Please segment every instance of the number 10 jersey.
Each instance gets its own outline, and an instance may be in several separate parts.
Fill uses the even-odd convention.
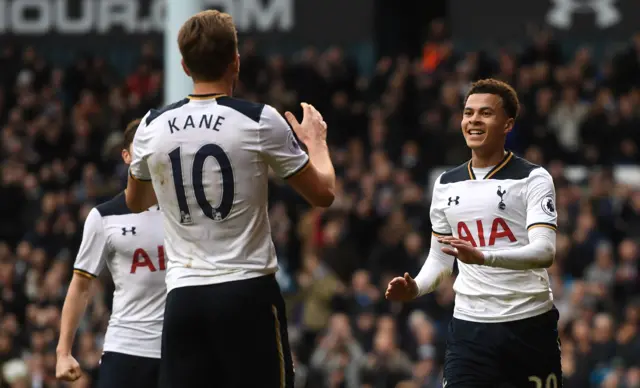
[[[220,95],[194,95],[159,110],[152,110],[146,114],[137,130],[133,143],[133,158],[129,173],[137,180],[151,180],[160,206],[163,210],[167,263],[167,291],[179,287],[205,285],[252,278],[277,272],[277,260],[272,240],[268,215],[268,171],[270,166],[279,177],[286,179],[303,170],[309,163],[308,155],[302,150],[285,120],[273,107]]]

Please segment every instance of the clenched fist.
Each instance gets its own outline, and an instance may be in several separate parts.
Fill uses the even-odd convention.
[[[56,368],[56,378],[60,380],[72,382],[75,381],[81,377],[82,373],[80,366],[76,359],[70,355],[59,355],[57,359]]]

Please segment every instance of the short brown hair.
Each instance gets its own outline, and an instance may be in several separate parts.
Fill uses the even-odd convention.
[[[492,94],[500,96],[502,100],[505,112],[509,118],[517,118],[520,108],[520,106],[516,91],[508,83],[494,79],[483,79],[473,83],[465,99],[465,104],[470,95],[475,94]]]
[[[224,75],[231,63],[235,60],[238,45],[236,28],[231,15],[215,10],[207,10],[198,13],[186,21],[179,30],[178,37],[178,45],[185,64],[191,74],[192,78],[202,81],[217,81]]]
[[[127,126],[124,132],[123,147],[127,150],[132,143],[136,132],[141,122],[141,119],[135,119],[130,122]]]

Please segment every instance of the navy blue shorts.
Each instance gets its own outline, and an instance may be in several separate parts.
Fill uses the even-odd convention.
[[[461,320],[453,318],[449,325],[444,371],[445,388],[562,388],[561,353],[557,326],[559,315],[555,308],[548,312],[535,317],[511,322],[499,323],[480,323]]]
[[[211,285],[176,288],[170,291],[167,297],[162,338],[162,353],[160,387],[165,388],[292,388],[294,377],[292,358],[288,340],[285,304],[274,275]]]
[[[109,352],[105,352],[102,356],[98,373],[97,388],[157,388],[159,377],[160,359],[141,357],[121,353]]]

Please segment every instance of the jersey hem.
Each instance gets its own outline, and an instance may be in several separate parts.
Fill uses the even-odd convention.
[[[288,179],[306,170],[311,165],[310,163],[310,159],[311,158],[307,157],[305,162],[300,166],[295,169],[290,173],[284,176],[283,179]]]
[[[258,271],[236,271],[234,272],[216,276],[204,276],[200,275],[196,276],[185,276],[182,274],[181,278],[173,280],[167,279],[167,294],[174,289],[179,288],[210,285],[251,279],[263,276],[267,276],[276,273],[277,269],[272,270]]]
[[[78,268],[74,268],[73,271],[74,274],[78,274],[79,275],[92,280],[98,277],[98,276],[88,271]]]
[[[132,179],[143,182],[151,182],[152,180],[153,179],[149,178],[148,179],[136,176],[135,176],[131,170],[130,168],[129,170],[129,174]]]
[[[531,229],[539,227],[543,227],[554,230],[555,231],[557,230],[557,226],[555,224],[544,222],[535,222],[537,223],[533,223],[527,226],[527,230],[531,230]]]
[[[536,307],[535,309],[506,316],[505,315],[495,316],[485,316],[481,317],[474,314],[470,314],[463,312],[456,308],[454,308],[453,317],[457,319],[480,323],[500,323],[517,321],[534,317],[545,313],[549,311],[553,308],[553,301],[550,300]]]
[[[109,346],[105,345],[103,348],[103,352],[119,353],[133,356],[146,358],[157,359],[161,359],[161,350],[155,351],[145,352],[138,349],[132,350],[128,348],[124,348],[119,346]]]

